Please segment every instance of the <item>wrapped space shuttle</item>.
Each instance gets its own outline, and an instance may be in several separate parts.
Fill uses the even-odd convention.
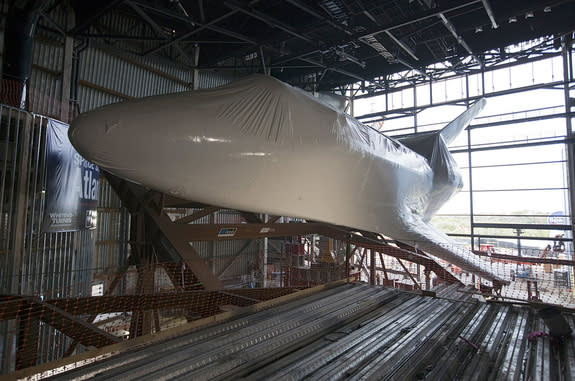
[[[268,76],[254,75],[220,88],[156,96],[109,105],[81,115],[73,122],[69,132],[70,140],[80,154],[115,175],[180,198],[233,209],[305,218],[380,233],[411,245],[417,244],[420,248],[461,268],[491,280],[500,279],[491,270],[489,264],[463,248],[458,248],[453,241],[428,223],[433,214],[462,186],[461,176],[447,146],[484,106],[485,100],[479,101],[439,132],[398,140],[388,137],[307,93]]]

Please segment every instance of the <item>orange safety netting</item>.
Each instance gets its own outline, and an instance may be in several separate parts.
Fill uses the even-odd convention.
[[[505,301],[540,302],[554,304],[569,308],[575,308],[572,253],[526,252],[520,257],[511,251],[493,250],[467,254],[480,258],[507,283],[493,291],[489,282],[425,253],[425,248],[411,249],[389,245],[361,246],[340,241],[328,253],[290,246],[283,258],[268,259],[265,283],[262,278],[246,283],[256,288],[229,288],[222,290],[207,290],[185,263],[158,263],[128,266],[114,272],[109,271],[92,284],[92,296],[47,299],[41,295],[7,295],[0,298],[0,329],[10,346],[4,349],[4,357],[11,360],[15,370],[71,355],[78,352],[100,347],[179,326],[192,321],[248,306],[294,292],[298,289],[344,279],[355,280],[388,287],[419,291],[439,290],[441,284],[457,284],[474,288],[460,288],[457,292],[464,294],[475,293]],[[71,290],[51,290],[51,295],[71,295]],[[37,274],[25,274],[22,278],[30,277]]]

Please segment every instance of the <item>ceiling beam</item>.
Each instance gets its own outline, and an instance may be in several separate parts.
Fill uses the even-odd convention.
[[[192,26],[197,28],[189,32],[172,39],[168,42],[158,47],[149,50],[143,53],[143,55],[148,55],[153,54],[189,37],[207,29],[213,30],[214,25],[224,20],[237,13],[238,11],[233,10],[205,24],[199,24],[189,18],[171,11],[157,8],[141,2],[136,2],[140,7],[149,9],[151,11],[172,18],[180,20]]]
[[[299,0],[287,0],[285,1],[309,14],[317,18],[326,23],[332,27],[341,31],[348,35],[354,34],[348,29],[326,18],[322,15],[318,13],[313,9],[306,4],[303,3]]]
[[[454,26],[446,17],[443,13],[439,13],[438,17],[439,17],[445,26],[450,32],[457,41],[480,66],[483,67],[483,63],[473,52],[461,35],[459,35]]]
[[[413,24],[430,18],[437,17],[442,13],[446,13],[467,7],[481,2],[481,0],[472,0],[465,3],[455,6],[450,7],[442,6],[433,9],[422,13],[417,17],[392,23],[387,25],[380,28],[377,28],[367,33],[362,33],[356,36],[357,39],[365,38],[371,36],[398,28]]]
[[[124,2],[126,0],[113,0],[102,6],[98,9],[88,18],[81,23],[77,25],[72,29],[68,31],[68,34],[73,36],[82,31],[89,28],[97,19],[101,17],[109,11]]]
[[[189,32],[175,38],[163,45],[145,52],[144,55],[149,55],[157,52],[202,31],[207,29],[236,39],[240,41],[249,43],[255,45],[259,43],[246,36],[214,25],[220,22],[239,12],[239,10],[232,10],[217,18],[205,23],[201,23],[194,20],[189,17],[164,9],[160,9],[141,2],[137,2],[138,5],[148,9],[164,16],[179,20],[193,27],[197,27],[197,28]],[[252,0],[248,5],[253,5],[262,0]]]
[[[498,25],[495,19],[494,13],[488,0],[482,0],[483,5],[490,20],[492,24],[492,28],[495,29],[499,28],[498,27]]]
[[[127,3],[143,20],[149,24],[151,28],[155,31],[158,36],[161,36],[164,41],[167,41],[168,39],[165,35],[163,37],[164,31],[145,11],[133,2],[128,0]],[[176,43],[174,46],[182,56],[189,60],[190,58],[182,48]]]
[[[389,38],[390,38],[402,49],[411,56],[414,60],[419,61],[419,59],[411,49],[401,41],[392,34],[391,31],[387,30],[385,32]]]
[[[314,46],[316,46],[317,42],[310,38],[296,31],[282,22],[274,18],[259,11],[252,9],[247,9],[233,2],[227,1],[223,3],[229,8],[233,10],[236,10],[256,19],[262,21],[270,26],[281,30]]]

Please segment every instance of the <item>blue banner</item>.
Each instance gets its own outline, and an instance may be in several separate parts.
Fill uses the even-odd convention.
[[[96,228],[99,176],[99,168],[94,164],[89,162],[77,153],[68,139],[68,125],[48,118],[46,138],[46,174],[45,207],[42,229],[43,232],[62,232],[92,229]]]

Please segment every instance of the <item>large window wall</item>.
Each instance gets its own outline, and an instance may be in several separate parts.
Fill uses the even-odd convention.
[[[354,116],[392,137],[440,129],[480,97],[487,97],[487,105],[480,115],[450,148],[464,175],[465,185],[461,192],[452,198],[435,216],[432,223],[464,245],[476,250],[492,247],[518,255],[539,255],[549,245],[553,246],[562,242],[570,252],[572,239],[569,172],[572,114],[566,106],[574,96],[573,85],[573,49],[569,44],[558,47],[543,39],[504,49],[511,58],[481,68],[468,67],[457,75],[448,69],[448,65],[436,65],[428,70],[429,76],[407,72],[383,79],[381,83],[385,90],[379,92],[371,89],[355,91],[353,99]]]

